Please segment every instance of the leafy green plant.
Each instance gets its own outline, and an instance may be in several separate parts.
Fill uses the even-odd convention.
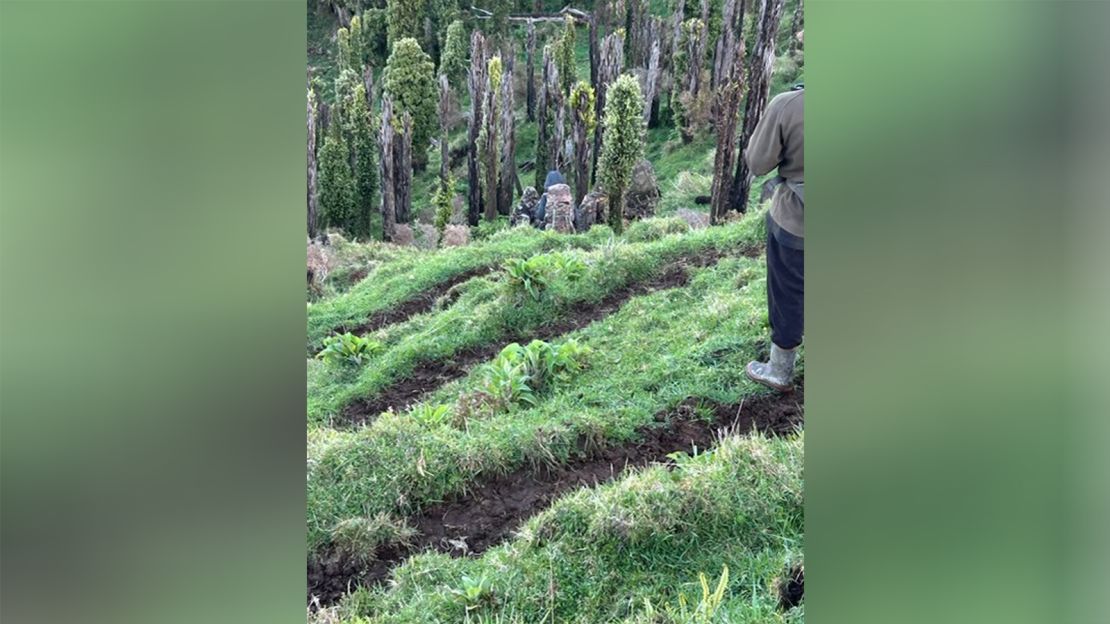
[[[729,579],[729,572],[726,564],[715,589],[711,592],[709,586],[707,576],[703,573],[699,573],[699,581],[702,594],[700,601],[692,607],[685,593],[679,592],[677,608],[669,604],[665,606],[665,613],[668,621],[678,624],[709,624],[715,621],[716,615],[722,604]],[[655,611],[649,600],[645,598],[645,612],[649,619],[654,619]]]
[[[542,263],[537,261],[537,257],[528,260],[516,259],[509,259],[504,266],[504,270],[510,291],[518,293],[526,293],[535,300],[541,299],[543,292],[548,287],[548,278],[543,269]]]
[[[492,601],[493,595],[491,586],[489,582],[484,576],[475,578],[467,575],[462,575],[462,588],[452,589],[451,593],[460,599],[468,612],[478,608],[484,603]]]
[[[331,336],[323,340],[324,347],[316,357],[330,364],[360,365],[382,349],[383,345],[377,341],[364,337],[356,336],[348,332],[343,334]]]
[[[568,381],[571,376],[582,370],[586,358],[591,352],[590,348],[571,339],[557,346],[541,340],[534,340],[526,346],[515,343],[508,344],[493,362],[487,365],[484,382],[485,390],[493,399],[496,407],[503,411],[508,410],[518,404],[534,405],[537,400],[536,396],[556,384]]]
[[[428,426],[439,426],[451,420],[452,414],[450,406],[442,404],[425,404],[421,403],[416,405],[410,409],[409,414],[412,418]]]

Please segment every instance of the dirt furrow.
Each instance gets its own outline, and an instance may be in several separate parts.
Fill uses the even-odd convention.
[[[332,333],[339,334],[349,332],[356,335],[365,335],[389,325],[399,323],[407,320],[411,317],[431,310],[437,300],[451,292],[453,288],[475,277],[483,276],[493,272],[497,269],[488,265],[470,270],[455,276],[420,293],[395,307],[373,313],[367,320],[360,324],[351,326],[340,326]]]
[[[790,434],[800,428],[804,419],[804,388],[800,383],[795,393],[766,395],[736,404],[722,404],[702,399],[689,399],[655,417],[663,425],[643,429],[637,442],[624,446],[587,450],[584,439],[579,445],[585,456],[561,466],[534,471],[522,471],[480,483],[466,496],[430,507],[408,522],[417,529],[417,535],[408,546],[390,546],[379,549],[373,564],[367,569],[333,557],[308,564],[309,598],[315,595],[325,604],[334,602],[351,587],[374,584],[387,578],[392,569],[412,554],[431,550],[458,556],[477,555],[505,540],[528,518],[545,509],[558,497],[574,489],[594,486],[614,480],[630,468],[669,462],[668,454],[678,451],[691,452],[695,447],[700,452],[715,446],[721,427],[740,434],[756,430],[774,435]],[[714,410],[714,419],[710,422],[695,417],[698,405]]]
[[[343,408],[340,418],[331,424],[336,427],[358,426],[375,418],[381,413],[390,409],[402,410],[447,383],[464,376],[472,366],[496,356],[505,345],[512,342],[527,342],[534,339],[549,340],[582,328],[616,312],[632,297],[660,290],[682,287],[689,283],[688,269],[694,267],[706,267],[717,263],[725,254],[712,249],[677,261],[666,266],[659,276],[644,282],[629,285],[610,294],[598,302],[575,308],[573,318],[559,319],[552,323],[538,327],[525,334],[506,337],[503,342],[483,345],[462,350],[447,359],[422,362],[406,377],[386,387],[372,397],[355,400]]]

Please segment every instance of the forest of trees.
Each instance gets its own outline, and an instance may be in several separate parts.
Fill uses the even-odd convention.
[[[430,208],[439,231],[452,220],[473,226],[508,215],[530,181],[541,195],[547,170],[563,171],[577,205],[589,192],[601,192],[609,198],[609,225],[619,233],[623,224],[623,198],[633,166],[644,156],[647,128],[671,127],[684,143],[709,135],[716,138],[710,213],[715,224],[730,211],[745,211],[753,177],[740,156],[768,101],[776,45],[797,53],[803,24],[801,0],[784,9],[784,0],[597,0],[563,8],[542,0],[486,0],[475,3],[443,0],[320,0],[315,10],[333,13],[339,25],[334,40],[334,71],[309,73],[307,88],[308,236],[333,227],[359,238],[394,240],[399,227],[412,225],[415,213]],[[413,207],[413,177],[428,168],[429,154],[438,143],[439,168],[430,206]],[[535,123],[535,144],[517,144],[521,125]],[[589,75],[576,64],[576,48],[588,47]],[[465,133],[459,150],[449,149],[451,135]],[[654,15],[650,6],[666,4],[667,13]],[[532,172],[517,170],[520,155]]]

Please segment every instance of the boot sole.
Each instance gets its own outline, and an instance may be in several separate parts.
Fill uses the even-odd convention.
[[[745,375],[751,380],[764,386],[778,391],[784,393],[792,393],[794,389],[793,385],[784,386],[768,381],[764,379],[758,378],[751,373],[747,366],[745,366]]]

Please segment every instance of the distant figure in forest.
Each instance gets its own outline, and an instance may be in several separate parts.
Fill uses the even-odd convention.
[[[566,184],[565,177],[559,172],[554,169],[548,172],[544,185],[544,191],[536,207],[532,221],[532,225],[544,230],[548,196],[547,190],[557,184]]]
[[[803,109],[804,88],[799,85],[792,90],[777,96],[769,103],[748,144],[744,157],[754,175],[764,175],[777,168],[778,177],[767,222],[766,260],[767,264],[767,293],[772,339],[769,362],[751,361],[746,368],[746,375],[756,382],[783,392],[791,392],[797,348],[802,343],[804,324],[804,146]]]

